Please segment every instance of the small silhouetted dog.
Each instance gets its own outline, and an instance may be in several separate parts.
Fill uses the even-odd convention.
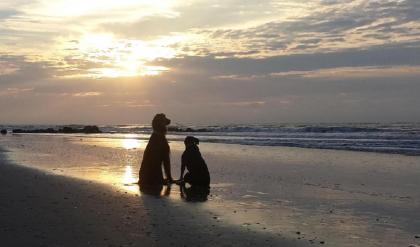
[[[197,186],[203,187],[208,189],[210,184],[210,177],[207,165],[202,156],[198,147],[199,143],[199,139],[192,136],[187,136],[184,141],[185,147],[186,149],[182,155],[181,166],[181,180],[185,183],[189,183],[192,187]],[[185,167],[189,171],[184,175]]]

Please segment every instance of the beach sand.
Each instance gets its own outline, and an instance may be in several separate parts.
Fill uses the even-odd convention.
[[[18,135],[1,138],[0,145],[10,152],[1,152],[0,167],[0,246],[345,246],[420,246],[420,220],[418,214],[420,207],[420,157],[343,151],[272,147],[264,147],[201,143],[200,148],[208,164],[212,179],[211,192],[208,202],[196,203],[181,200],[178,186],[172,186],[169,195],[160,197],[141,194],[137,186],[131,184],[136,178],[145,142],[129,137],[125,139],[99,138],[92,136],[56,136]],[[174,178],[179,174],[179,158],[183,148],[181,143],[171,142]]]

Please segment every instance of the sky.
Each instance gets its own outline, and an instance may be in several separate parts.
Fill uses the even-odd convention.
[[[176,123],[192,124],[246,123],[329,122],[395,122],[420,121],[420,0],[184,0],[180,1],[160,0],[1,0],[0,5],[0,124],[66,124],[70,123],[91,124],[121,124],[148,123],[155,113],[163,112]]]

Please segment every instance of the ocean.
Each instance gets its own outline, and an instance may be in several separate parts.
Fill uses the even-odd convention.
[[[420,156],[420,123],[394,123],[390,124],[378,123],[356,123],[324,124],[320,123],[318,124],[242,124],[199,126],[183,126],[181,125],[171,126],[167,136],[169,141],[182,141],[185,136],[192,135],[200,139],[201,142],[218,143],[263,146],[279,146],[324,149],[347,150],[369,152],[389,153]],[[151,125],[100,125],[101,134],[90,134],[90,137],[107,138],[126,138],[127,134],[131,134],[131,138],[142,140],[147,140],[151,132]],[[18,128],[28,130],[34,129],[53,128],[57,129],[66,126],[79,127],[82,125],[0,125],[1,129],[7,128],[9,132],[13,129]],[[52,134],[55,135],[63,135],[84,136],[84,134]]]

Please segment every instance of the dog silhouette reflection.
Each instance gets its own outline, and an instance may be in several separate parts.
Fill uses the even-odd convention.
[[[209,187],[204,186],[200,186],[194,185],[190,187],[187,187],[184,183],[180,185],[180,188],[181,196],[184,200],[192,202],[203,202],[208,200],[208,196],[210,192],[210,191]]]

